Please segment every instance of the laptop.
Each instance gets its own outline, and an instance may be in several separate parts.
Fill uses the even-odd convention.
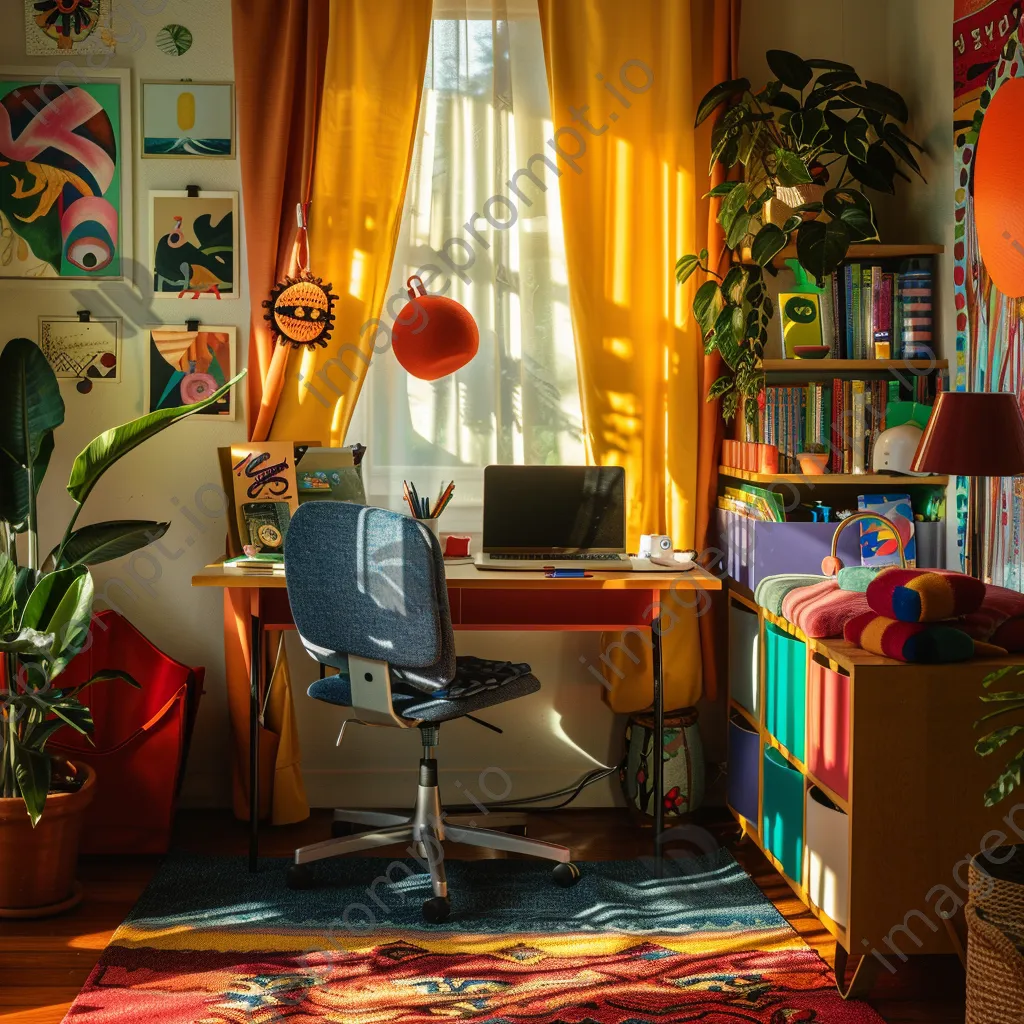
[[[491,465],[484,469],[482,552],[474,558],[478,569],[537,570],[545,567],[586,569],[591,571],[630,570],[634,567],[626,554],[625,471],[620,467]]]

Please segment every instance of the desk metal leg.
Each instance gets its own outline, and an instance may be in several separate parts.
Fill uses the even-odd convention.
[[[653,773],[654,823],[654,852],[657,874],[661,874],[663,853],[662,848],[662,837],[664,829],[664,696],[662,646],[659,624],[656,620],[652,628],[652,652],[654,727]]]
[[[250,710],[249,735],[249,872],[258,871],[259,827],[259,725],[261,690],[261,675],[263,652],[261,622],[257,609],[251,614],[250,633]]]

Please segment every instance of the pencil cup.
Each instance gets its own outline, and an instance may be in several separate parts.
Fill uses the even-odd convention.
[[[440,517],[430,518],[421,518],[411,517],[421,524],[431,532],[440,544],[439,523]]]

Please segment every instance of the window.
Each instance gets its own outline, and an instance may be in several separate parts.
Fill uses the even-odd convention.
[[[478,529],[483,466],[490,463],[569,464],[585,462],[557,178],[543,160],[555,156],[547,143],[553,133],[539,21],[536,13],[510,17],[453,17],[436,7],[410,178],[383,320],[390,324],[402,309],[406,279],[420,272],[429,293],[447,294],[469,308],[480,329],[480,352],[464,369],[433,383],[410,377],[389,350],[373,359],[348,437],[365,439],[369,447],[365,472],[369,501],[401,509],[401,480],[410,479],[431,490],[450,477],[457,481],[456,497],[445,516],[447,529]]]

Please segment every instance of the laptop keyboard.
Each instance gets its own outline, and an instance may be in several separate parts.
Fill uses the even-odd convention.
[[[617,553],[562,553],[558,554],[548,553],[543,554],[533,553],[499,553],[487,555],[490,560],[532,560],[545,562],[558,561],[584,561],[588,562],[603,561],[621,561],[624,556]]]

